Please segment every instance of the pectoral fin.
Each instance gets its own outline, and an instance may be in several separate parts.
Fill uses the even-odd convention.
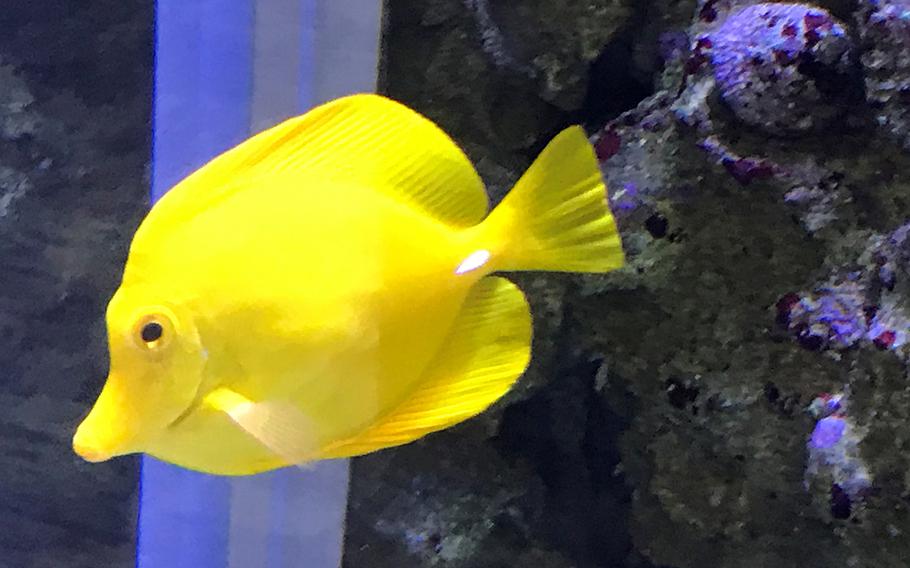
[[[289,403],[278,401],[255,402],[230,389],[222,387],[215,390],[206,396],[204,402],[211,407],[225,413],[241,428],[289,465],[302,465],[314,459],[315,436],[311,423],[304,413]]]

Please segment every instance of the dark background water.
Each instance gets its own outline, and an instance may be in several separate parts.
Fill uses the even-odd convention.
[[[69,449],[72,429],[99,391],[107,366],[103,313],[106,301],[115,288],[131,234],[141,218],[147,200],[153,44],[152,2],[8,2],[0,12],[0,237],[0,401],[0,566],[13,568],[39,566],[128,566],[132,563],[138,458],[126,458],[96,468],[80,462]]]

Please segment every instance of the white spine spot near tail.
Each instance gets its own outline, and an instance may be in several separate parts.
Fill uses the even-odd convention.
[[[461,275],[475,270],[485,265],[489,261],[491,254],[488,250],[479,250],[470,254],[458,267],[455,272],[455,274]]]

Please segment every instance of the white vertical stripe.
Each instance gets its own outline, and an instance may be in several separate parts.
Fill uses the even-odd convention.
[[[257,132],[287,118],[318,104],[349,93],[375,91],[377,78],[382,0],[256,0],[254,34],[253,85],[250,132]],[[252,477],[231,479],[231,515],[229,531],[229,568],[261,567],[266,568],[337,568],[341,563],[349,470],[349,460],[336,460],[319,464],[307,471],[293,469]],[[303,22],[303,14],[311,15],[314,20]],[[301,77],[301,69],[309,69],[311,73]],[[313,35],[304,42],[304,33]]]
[[[346,94],[357,92],[373,92],[376,88],[381,34],[380,25],[383,11],[382,0],[316,0],[320,8],[316,13],[315,42],[319,56],[315,70],[313,95],[315,105]]]
[[[272,529],[272,520],[270,516],[271,495],[273,488],[267,475],[258,477],[234,478],[230,480],[230,493],[231,497],[228,542],[228,568],[247,568],[251,567],[280,568],[269,566],[268,561],[269,534]]]
[[[300,79],[299,74],[301,58],[313,55],[302,53],[301,24],[302,7],[301,2],[315,0],[255,0],[255,21],[253,33],[253,89],[251,105],[251,132],[258,132],[284,119],[300,112],[299,103]]]

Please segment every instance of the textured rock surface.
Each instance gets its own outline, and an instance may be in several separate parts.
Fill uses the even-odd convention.
[[[851,79],[856,75],[854,50],[842,24],[826,11],[797,4],[760,3],[733,11],[714,30],[700,34],[696,41],[703,53],[709,53],[710,65],[721,96],[737,117],[753,128],[773,134],[814,130],[830,127],[831,122],[845,112]]]
[[[903,114],[901,20],[867,30],[870,16],[903,2],[866,0],[771,7],[797,18],[798,33],[812,32],[823,16],[846,34],[832,59],[814,51],[815,37],[793,46],[794,66],[782,91],[771,45],[753,41],[770,33],[736,21],[724,48],[771,50],[770,65],[737,69],[697,40],[724,26],[730,16],[761,3],[744,0],[705,0],[695,3],[640,2],[625,12],[588,72],[586,100],[553,108],[535,76],[501,65],[458,2],[391,2],[387,92],[433,115],[463,142],[500,195],[555,130],[572,121],[587,121],[603,165],[631,261],[625,270],[603,277],[522,276],[537,313],[535,361],[521,386],[482,418],[414,445],[359,459],[354,465],[346,566],[661,566],[674,567],[905,566],[908,555],[907,401],[907,216]],[[765,95],[797,104],[734,108],[723,97],[732,84],[747,105]],[[491,22],[520,17],[532,3],[519,2],[508,17],[491,10]],[[499,46],[512,46],[511,25],[498,24]],[[442,24],[430,13],[447,13]],[[794,123],[810,114],[812,124]]]
[[[907,108],[907,97],[910,92],[910,9],[910,2],[903,0],[882,0],[871,2],[863,2],[856,15],[857,28],[866,48],[862,60],[866,76],[867,97],[883,130],[906,147],[910,149],[910,119]]]
[[[117,282],[128,240],[143,211],[147,191],[148,127],[151,79],[151,3],[91,2],[10,2],[0,13],[0,312],[0,398],[3,410],[0,422],[0,566],[14,568],[127,566],[132,564],[137,460],[127,459],[92,467],[73,456],[69,446],[74,427],[100,388],[106,369],[106,343],[103,321],[104,304]]]

